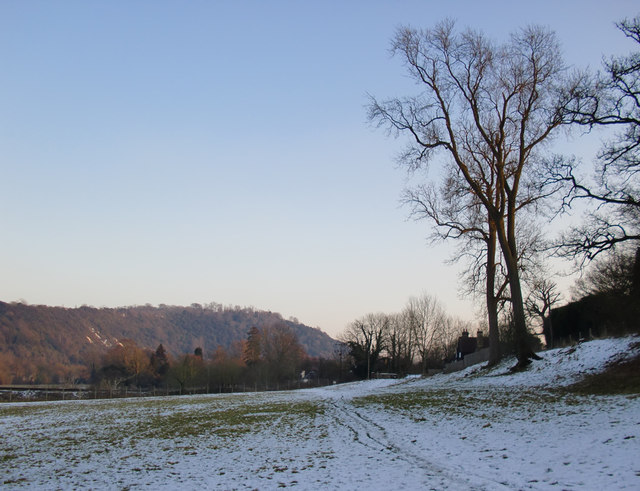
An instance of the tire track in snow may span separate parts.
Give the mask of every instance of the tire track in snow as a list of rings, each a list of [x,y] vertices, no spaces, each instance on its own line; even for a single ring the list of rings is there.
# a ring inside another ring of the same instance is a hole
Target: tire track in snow
[[[365,416],[353,405],[344,400],[336,399],[327,402],[335,413],[334,419],[336,423],[345,427],[353,434],[355,442],[377,453],[388,455],[391,460],[396,459],[401,460],[409,464],[418,471],[422,472],[425,486],[434,489],[461,489],[468,490],[499,489],[509,490],[514,488],[507,483],[497,481],[487,476],[473,475],[463,478],[459,477],[459,470],[447,467],[426,458],[416,453],[416,449],[406,442],[391,438],[385,427]]]

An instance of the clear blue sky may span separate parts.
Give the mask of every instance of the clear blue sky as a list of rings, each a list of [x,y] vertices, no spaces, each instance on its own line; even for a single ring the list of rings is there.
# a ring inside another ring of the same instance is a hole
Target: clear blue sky
[[[473,304],[457,296],[457,267],[444,265],[452,246],[426,247],[427,224],[406,221],[407,211],[398,205],[406,175],[394,162],[403,144],[370,127],[364,111],[368,93],[381,98],[406,94],[413,90],[398,61],[389,57],[389,41],[398,25],[430,27],[447,16],[484,31],[499,41],[526,22],[548,25],[558,33],[569,63],[598,67],[603,54],[624,54],[631,48],[612,22],[636,15],[640,9],[633,1],[478,2],[386,1],[60,1],[3,1],[0,7],[0,300],[64,306],[207,303],[211,301],[278,311],[336,336],[352,320],[371,311],[398,312],[410,296],[427,292],[438,296],[451,312],[473,320]]]

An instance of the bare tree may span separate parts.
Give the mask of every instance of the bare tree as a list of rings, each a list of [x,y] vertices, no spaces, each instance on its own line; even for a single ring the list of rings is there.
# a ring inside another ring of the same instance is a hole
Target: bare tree
[[[341,340],[349,346],[350,354],[353,358],[356,364],[355,370],[361,376],[368,379],[377,362],[380,355],[385,348],[385,342],[389,325],[389,317],[385,314],[379,313],[377,314],[368,314],[350,324],[342,335]]]
[[[528,27],[512,35],[509,41],[501,46],[495,46],[483,35],[472,30],[456,33],[452,22],[443,22],[431,30],[399,29],[393,41],[393,52],[402,56],[410,74],[424,89],[419,96],[382,102],[371,99],[369,118],[392,131],[410,134],[412,143],[400,159],[411,169],[422,168],[442,154],[458,168],[458,176],[486,212],[488,221],[494,229],[507,270],[514,318],[513,327],[518,366],[523,366],[537,356],[533,351],[528,334],[520,277],[518,245],[516,238],[516,220],[521,209],[545,197],[556,189],[544,189],[538,173],[543,163],[541,150],[565,121],[565,107],[573,101],[574,92],[564,88],[581,82],[569,80],[554,34],[540,27]]]
[[[412,365],[415,352],[415,333],[410,327],[407,317],[404,312],[400,314],[389,315],[389,326],[387,332],[387,339],[385,343],[386,349],[390,362],[390,368],[394,373],[403,374],[407,374]]]
[[[414,297],[410,299],[404,311],[403,317],[408,324],[409,329],[413,334],[413,338],[416,346],[415,350],[420,360],[422,373],[426,373],[430,359],[442,361],[438,355],[446,341],[447,316],[442,306],[436,297],[426,294],[419,297]]]
[[[632,55],[612,58],[604,63],[605,74],[599,74],[575,89],[576,99],[569,112],[575,121],[590,128],[609,128],[615,131],[615,136],[603,145],[597,156],[595,180],[588,182],[575,176],[572,162],[555,162],[550,178],[566,183],[569,189],[564,204],[569,207],[577,200],[590,202],[595,208],[590,211],[582,224],[572,228],[562,238],[559,249],[562,256],[581,257],[583,263],[620,244],[640,241],[640,51],[635,51]],[[617,24],[622,33],[635,43],[636,50],[640,41],[640,16]]]
[[[530,293],[526,301],[526,309],[530,316],[535,316],[539,317],[542,324],[542,332],[545,337],[545,341],[548,348],[554,348],[554,335],[551,314],[552,307],[558,303],[563,295],[557,291],[557,284],[545,278],[539,278],[532,284]]]

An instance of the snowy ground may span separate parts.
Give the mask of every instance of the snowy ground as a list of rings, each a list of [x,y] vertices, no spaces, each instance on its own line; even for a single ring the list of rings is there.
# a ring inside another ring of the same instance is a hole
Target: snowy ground
[[[284,487],[311,489],[640,489],[640,396],[583,396],[549,389],[570,384],[583,374],[595,372],[624,353],[640,351],[640,337],[592,342],[544,353],[544,359],[523,374],[507,375],[507,364],[488,373],[473,367],[462,372],[423,379],[381,380],[290,392],[100,401],[14,404],[0,404],[0,486],[4,489],[269,489]]]

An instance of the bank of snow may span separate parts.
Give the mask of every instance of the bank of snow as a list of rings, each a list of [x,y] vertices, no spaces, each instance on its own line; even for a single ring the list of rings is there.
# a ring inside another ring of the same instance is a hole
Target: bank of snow
[[[487,489],[640,489],[640,398],[620,396],[585,397],[545,389],[573,383],[584,374],[598,372],[610,363],[639,353],[640,338],[595,341],[548,352],[525,373],[509,374],[510,361],[490,371],[472,367],[462,372],[421,379],[377,380],[302,391],[117,401],[75,402],[0,405],[0,486],[9,489],[119,489],[144,487],[171,489],[273,489],[286,486],[301,489]]]
[[[563,387],[578,381],[586,375],[598,373],[604,370],[609,364],[627,360],[640,355],[640,336],[603,339],[580,343],[573,346],[545,351],[540,353],[542,360],[535,361],[524,371],[512,373],[510,369],[515,365],[515,359],[506,359],[500,365],[489,371],[483,369],[483,364],[476,365],[459,372],[445,375],[438,375],[430,379],[428,383],[459,384],[462,380],[466,385],[487,386],[522,387]]]

